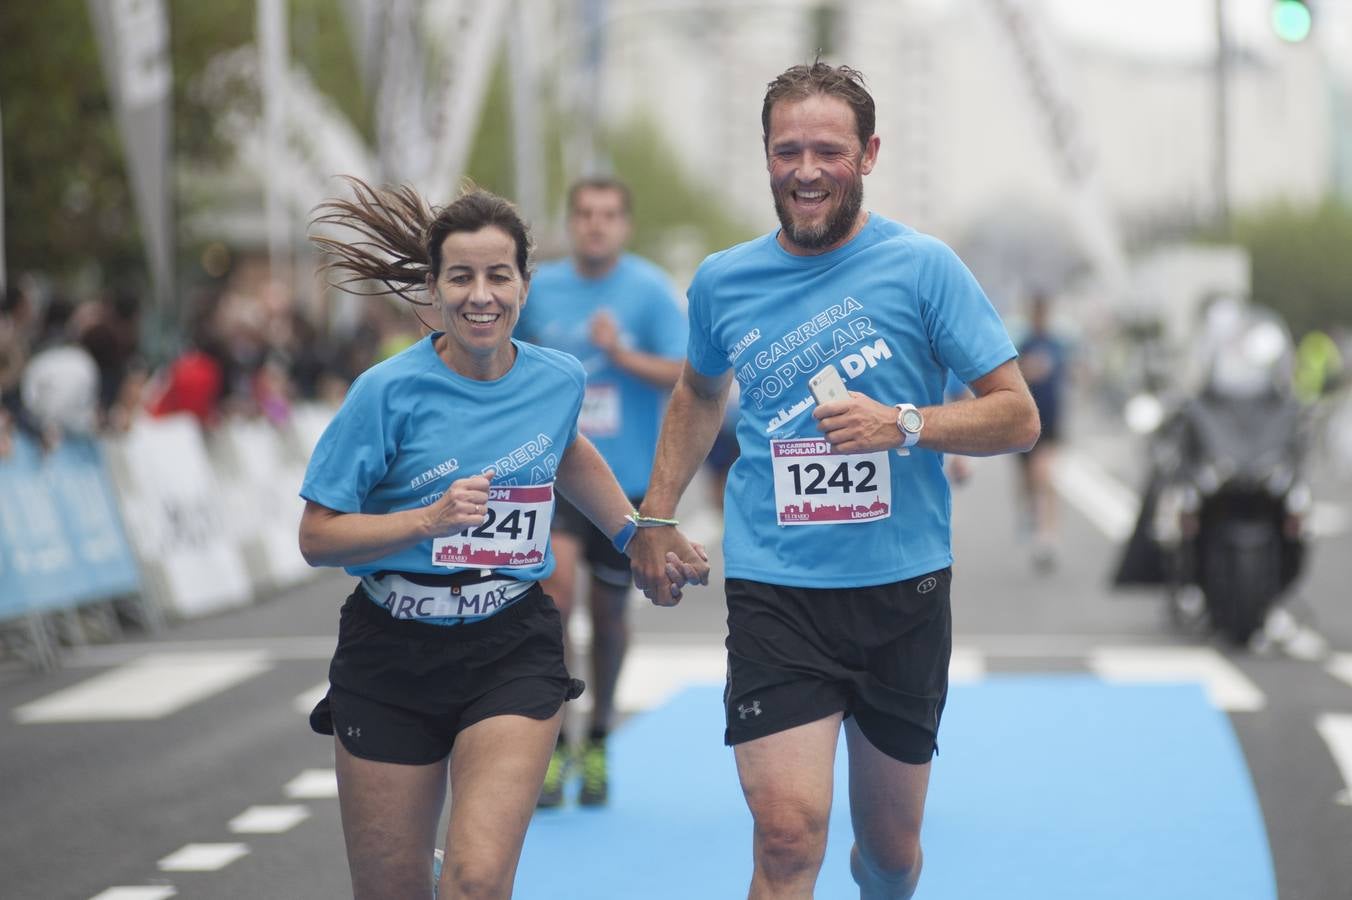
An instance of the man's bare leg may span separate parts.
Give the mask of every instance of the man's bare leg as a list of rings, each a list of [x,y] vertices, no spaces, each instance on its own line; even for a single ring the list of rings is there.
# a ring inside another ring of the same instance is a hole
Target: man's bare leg
[[[834,762],[842,714],[837,713],[823,719],[734,746],[734,751],[743,790],[755,823],[753,844],[754,870],[749,895],[750,900],[811,900],[825,851],[834,780]]]
[[[851,853],[851,872],[860,889],[860,900],[906,900],[914,894],[921,873],[923,858],[920,841],[920,834],[931,764],[911,765],[891,758],[871,745],[852,717],[845,724],[849,760],[851,816],[855,834],[855,843]]]

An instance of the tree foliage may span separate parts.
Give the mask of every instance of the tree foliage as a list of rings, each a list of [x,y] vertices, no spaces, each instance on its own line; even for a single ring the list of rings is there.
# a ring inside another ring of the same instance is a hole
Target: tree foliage
[[[6,258],[10,273],[29,269],[67,273],[97,256],[109,267],[141,266],[142,251],[123,159],[85,0],[52,0],[42,3],[0,3],[0,110],[3,114]]]
[[[652,122],[638,119],[608,137],[607,146],[617,174],[626,180],[634,195],[634,248],[638,253],[665,261],[669,243],[675,234],[687,235],[694,245],[691,249],[703,255],[750,238],[756,232],[727,215],[718,196],[711,196],[708,188],[696,183],[683,172],[675,153]],[[770,202],[767,189],[766,204]]]
[[[126,167],[86,0],[0,3],[0,108],[3,130],[6,259],[9,272],[39,271],[61,279],[83,273],[94,283],[145,285],[145,259]],[[185,180],[229,163],[230,148],[221,142],[214,124],[217,114],[198,85],[213,59],[256,41],[255,0],[166,0],[173,77],[172,158],[178,179],[175,218],[182,224],[207,197]],[[660,261],[706,252],[749,237],[750,231],[729,219],[709,192],[681,173],[680,165],[652,122],[637,121],[598,137],[617,174],[631,184],[635,197],[635,249]],[[313,81],[369,139],[373,133],[372,99],[364,90],[340,5],[330,0],[288,0],[288,30],[292,64],[305,68]],[[509,195],[514,194],[508,57],[505,53],[496,64],[468,164],[468,175],[487,188]],[[549,204],[557,210],[572,173],[565,173],[561,143],[571,123],[555,110],[542,123]],[[180,274],[197,269],[189,262],[196,248],[180,246]]]
[[[1252,299],[1281,313],[1297,336],[1313,328],[1325,329],[1337,324],[1352,327],[1352,220],[1352,207],[1331,200],[1312,208],[1281,206],[1253,212],[1235,219],[1232,239],[1248,249],[1252,262]]]
[[[41,271],[61,278],[95,265],[104,282],[144,282],[144,256],[125,163],[86,0],[0,3],[0,114],[3,139],[6,259],[9,272]],[[227,150],[216,137],[212,109],[201,101],[193,87],[211,60],[218,54],[255,41],[257,5],[251,0],[211,3],[194,0],[166,0],[173,76],[172,160],[190,169],[225,161]],[[360,83],[338,4],[325,0],[289,0],[289,32],[293,63],[304,66],[358,128],[369,132],[370,108]]]

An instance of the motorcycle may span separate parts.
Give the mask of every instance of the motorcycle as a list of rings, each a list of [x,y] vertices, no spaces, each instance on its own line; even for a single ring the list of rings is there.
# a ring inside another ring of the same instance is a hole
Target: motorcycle
[[[1137,525],[1113,581],[1118,586],[1153,584],[1163,587],[1169,617],[1181,627],[1210,628],[1237,645],[1248,644],[1301,572],[1306,553],[1305,524],[1313,499],[1303,474],[1307,447],[1305,411],[1290,389],[1291,340],[1285,326],[1272,315],[1248,308],[1233,332],[1210,348],[1201,388],[1177,403],[1172,413],[1160,415],[1150,441],[1151,472]]]

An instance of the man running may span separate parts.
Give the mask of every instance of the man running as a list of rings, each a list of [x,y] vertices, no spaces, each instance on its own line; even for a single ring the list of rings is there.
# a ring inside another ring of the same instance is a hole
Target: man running
[[[1002,322],[968,270],[945,244],[862,208],[862,183],[879,159],[873,100],[856,70],[817,63],[792,67],[770,83],[762,108],[764,147],[779,230],[706,258],[688,290],[691,331],[685,367],[664,420],[653,473],[641,510],[647,521],[669,517],[717,433],[733,374],[741,385],[740,456],[731,471],[725,509],[724,549],[729,636],[725,742],[733,746],[743,791],[754,820],[752,898],[810,898],[824,856],[838,735],[846,730],[854,842],[850,866],[863,898],[911,897],[921,872],[920,827],[946,691],[951,637],[950,497],[942,454],[990,455],[1027,449],[1039,435],[1038,417]],[[658,585],[665,576],[665,552],[698,558],[673,528],[640,528],[631,550],[637,585]],[[847,380],[848,398],[814,406],[807,380],[829,363]],[[949,369],[972,389],[973,399],[943,404]]]

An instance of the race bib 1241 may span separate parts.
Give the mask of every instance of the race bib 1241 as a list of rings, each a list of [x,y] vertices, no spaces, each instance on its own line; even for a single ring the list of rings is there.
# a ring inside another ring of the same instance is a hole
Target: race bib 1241
[[[552,484],[490,487],[484,522],[453,535],[433,540],[433,563],[437,566],[479,568],[530,568],[543,564],[549,536],[554,498]]]

